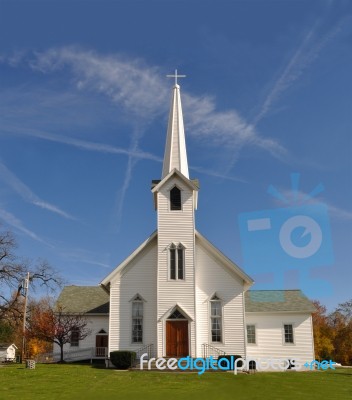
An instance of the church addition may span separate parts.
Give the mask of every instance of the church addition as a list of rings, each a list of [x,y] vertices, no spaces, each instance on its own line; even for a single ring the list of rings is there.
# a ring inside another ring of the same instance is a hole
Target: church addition
[[[153,357],[202,357],[225,354],[247,357],[272,357],[301,358],[305,360],[314,360],[314,350],[311,314],[314,310],[313,306],[300,290],[274,291],[248,291],[254,283],[250,276],[215,247],[195,227],[195,211],[197,207],[199,184],[197,179],[190,179],[189,174],[181,100],[180,87],[176,80],[173,89],[161,179],[152,181],[151,189],[157,216],[157,229],[130,255],[119,265],[96,287],[66,286],[57,300],[70,312],[85,312],[92,332],[90,336],[75,346],[81,349],[95,349],[94,354],[101,353],[102,343],[107,352],[118,350],[136,350],[137,356],[146,352]],[[66,351],[72,350],[72,343],[67,345]]]

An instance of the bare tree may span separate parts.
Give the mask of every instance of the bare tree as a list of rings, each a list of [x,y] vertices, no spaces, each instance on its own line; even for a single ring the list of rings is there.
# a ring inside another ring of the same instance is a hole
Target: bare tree
[[[49,291],[53,291],[62,285],[62,280],[59,275],[46,261],[40,260],[34,265],[31,261],[21,259],[15,255],[16,243],[12,233],[7,231],[2,231],[0,234],[0,319],[11,321],[17,321],[22,318],[23,312],[22,296],[23,280],[29,271],[29,283],[33,291],[39,287],[46,287]]]
[[[91,332],[87,327],[87,321],[84,314],[76,313],[69,313],[60,305],[53,307],[50,301],[43,301],[31,306],[28,326],[28,330],[30,337],[49,342],[56,343],[60,348],[60,362],[64,362],[64,354],[63,349],[65,344],[82,340],[88,336]]]

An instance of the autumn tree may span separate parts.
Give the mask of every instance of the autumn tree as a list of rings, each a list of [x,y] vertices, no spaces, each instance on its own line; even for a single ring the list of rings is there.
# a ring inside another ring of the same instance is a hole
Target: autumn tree
[[[333,332],[334,355],[334,359],[339,362],[346,365],[352,365],[352,300],[343,303],[339,304],[335,311],[329,315],[329,322]]]
[[[316,359],[317,358],[321,360],[327,359],[331,359],[333,355],[334,351],[333,338],[333,331],[329,323],[326,307],[318,301],[313,301],[314,306],[316,307],[316,311],[312,315],[313,325],[314,343]]]
[[[64,308],[60,305],[53,306],[51,301],[41,301],[31,307],[28,328],[29,338],[57,344],[60,348],[60,362],[64,362],[64,354],[63,350],[66,343],[70,343],[73,339],[79,341],[87,337],[91,332],[87,328],[87,321],[84,314],[74,313],[74,314],[66,312]]]

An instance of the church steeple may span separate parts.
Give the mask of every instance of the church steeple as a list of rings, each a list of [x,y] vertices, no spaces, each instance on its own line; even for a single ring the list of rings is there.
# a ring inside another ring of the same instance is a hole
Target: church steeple
[[[177,83],[177,77],[184,77],[177,74],[177,69],[175,75],[167,75],[171,77],[175,77],[175,83],[173,90],[168,124],[167,137],[164,156],[162,175],[162,179],[170,173],[174,168],[181,172],[188,180],[189,178],[188,163],[187,158],[183,117],[180,93],[180,87]]]

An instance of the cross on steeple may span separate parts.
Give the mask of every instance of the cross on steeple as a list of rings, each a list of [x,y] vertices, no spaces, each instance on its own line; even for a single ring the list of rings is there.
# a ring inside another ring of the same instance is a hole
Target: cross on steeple
[[[187,76],[185,75],[178,75],[177,70],[176,68],[175,70],[175,74],[173,75],[166,75],[166,77],[171,78],[175,78],[175,87],[177,84],[177,78],[184,78]]]

